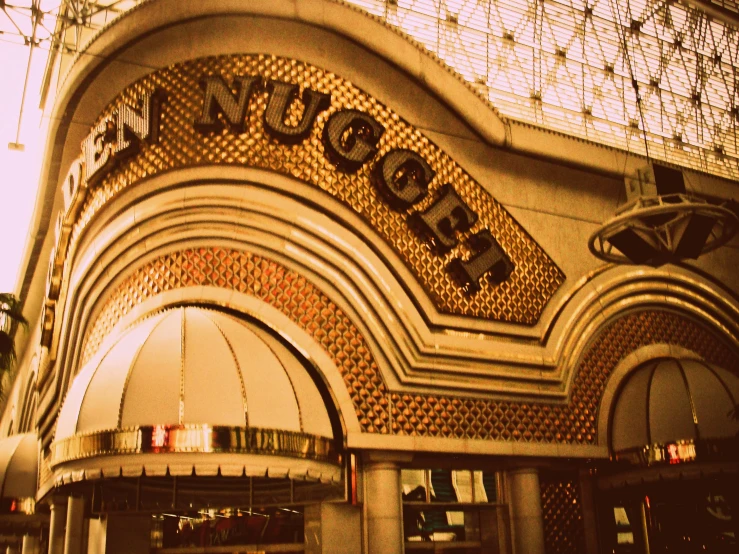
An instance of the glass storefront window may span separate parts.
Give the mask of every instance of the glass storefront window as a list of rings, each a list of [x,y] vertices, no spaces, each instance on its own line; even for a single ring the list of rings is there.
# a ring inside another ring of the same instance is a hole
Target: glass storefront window
[[[437,545],[436,549],[452,552],[476,553],[489,543],[498,542],[507,534],[507,506],[500,504],[500,475],[496,472],[471,470],[423,469],[404,469],[401,474],[403,502],[403,522],[406,551],[425,550],[428,542],[449,543],[448,548]]]
[[[639,486],[605,493],[601,503],[601,538],[605,550],[619,554],[630,554],[648,551],[652,554],[668,554],[674,552],[685,554],[728,554],[737,552],[736,523],[733,517],[733,501],[737,482],[733,476],[729,478],[718,477],[714,479],[706,478],[700,480],[656,481]]]
[[[92,507],[94,513],[129,512],[145,511],[152,513],[172,513],[195,512],[220,508],[230,508],[246,510],[254,506],[287,508],[293,505],[304,505],[329,500],[343,500],[345,493],[343,483],[328,484],[310,480],[298,481],[287,479],[247,477],[239,478],[205,477],[147,477],[138,478],[121,478],[102,480],[95,484]]]
[[[438,501],[449,502],[474,503],[496,503],[500,497],[500,477],[498,473],[493,471],[426,469],[403,469],[402,474],[403,500],[434,502]]]
[[[235,478],[186,476],[182,477],[163,477],[143,476],[139,478],[124,477],[100,480],[94,483],[91,507],[92,516],[118,517],[139,516],[151,519],[150,542],[153,554],[180,554],[184,552],[201,552],[223,553],[233,546],[235,551],[278,552],[303,552],[306,522],[305,511],[324,501],[345,501],[344,483],[325,483],[317,481],[244,476]]]
[[[159,549],[197,547],[201,548],[227,546],[290,544],[303,544],[304,521],[302,508],[290,507],[246,510],[234,509],[210,510],[178,514],[163,513],[153,517],[152,538],[152,546]]]

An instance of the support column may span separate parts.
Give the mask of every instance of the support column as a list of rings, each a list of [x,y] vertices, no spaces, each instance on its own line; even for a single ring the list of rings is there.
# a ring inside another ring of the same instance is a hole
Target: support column
[[[149,554],[151,547],[151,534],[152,520],[150,515],[132,514],[130,515],[110,515],[106,518],[104,530],[105,534],[105,554]]]
[[[586,552],[598,552],[598,541],[596,511],[596,505],[594,497],[595,477],[587,470],[581,470],[579,473],[579,479],[581,503],[581,507],[583,519],[583,525],[585,536]]]
[[[513,470],[508,472],[511,514],[514,539],[514,554],[545,554],[543,519],[541,503],[541,495],[538,472],[534,467]]]
[[[64,543],[64,554],[83,554],[84,522],[84,498],[79,496],[70,496],[68,499],[65,540]]]
[[[386,461],[369,461],[364,466],[365,500],[369,546],[368,554],[403,554],[402,498],[401,493],[400,469],[397,463]]]
[[[67,512],[67,501],[66,497],[61,498],[57,498],[52,499],[50,509],[49,554],[64,554],[64,543]]]
[[[40,554],[40,538],[35,535],[24,535],[22,545],[22,554]]]

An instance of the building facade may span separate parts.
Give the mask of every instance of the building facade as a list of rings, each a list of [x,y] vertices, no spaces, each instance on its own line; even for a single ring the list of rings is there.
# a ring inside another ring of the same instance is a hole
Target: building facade
[[[404,34],[352,6],[327,0],[205,3],[157,0],[132,9],[98,34],[68,67],[53,107],[39,200],[20,290],[31,325],[2,420],[3,539],[9,549],[49,553],[319,552],[388,554],[415,551],[528,554],[566,552],[729,552],[736,548],[737,452],[739,381],[739,313],[736,240],[693,261],[656,267],[604,263],[590,253],[587,239],[624,203],[624,180],[650,161],[643,157],[504,118],[478,92]],[[718,202],[737,198],[737,182],[684,168],[680,173],[692,191]],[[32,466],[36,477],[31,486],[14,474]]]

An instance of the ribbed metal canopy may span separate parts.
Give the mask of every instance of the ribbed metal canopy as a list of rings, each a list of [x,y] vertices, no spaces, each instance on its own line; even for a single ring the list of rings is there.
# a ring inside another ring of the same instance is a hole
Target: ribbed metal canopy
[[[38,441],[35,433],[24,433],[0,439],[0,498],[35,498],[37,485],[38,463]]]
[[[739,422],[729,416],[739,399],[739,377],[726,369],[700,361],[669,358],[646,363],[630,376],[621,390],[612,413],[611,436],[611,446],[613,453],[654,444],[663,444],[686,440],[720,439],[734,437],[739,431]]]
[[[51,462],[57,483],[102,477],[168,475],[282,477],[336,482],[341,479],[340,457],[333,447],[333,429],[323,397],[304,365],[280,339],[257,325],[222,312],[199,307],[178,307],[153,315],[125,331],[108,347],[103,349],[80,370],[69,389],[58,418]]]
[[[224,313],[195,307],[167,310],[140,323],[126,333],[107,351],[97,355],[79,372],[69,391],[59,416],[55,437],[57,441],[79,434],[154,425],[200,425],[266,428],[305,433],[331,438],[332,432],[329,416],[320,394],[305,368],[280,341],[260,328]]]

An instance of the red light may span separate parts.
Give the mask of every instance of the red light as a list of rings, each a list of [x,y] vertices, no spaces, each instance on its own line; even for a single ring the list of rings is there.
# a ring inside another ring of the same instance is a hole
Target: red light
[[[669,463],[673,464],[680,462],[678,454],[678,449],[676,444],[671,444],[667,447]]]
[[[152,447],[162,447],[166,445],[168,436],[168,431],[164,425],[158,425],[154,427],[152,435]]]

